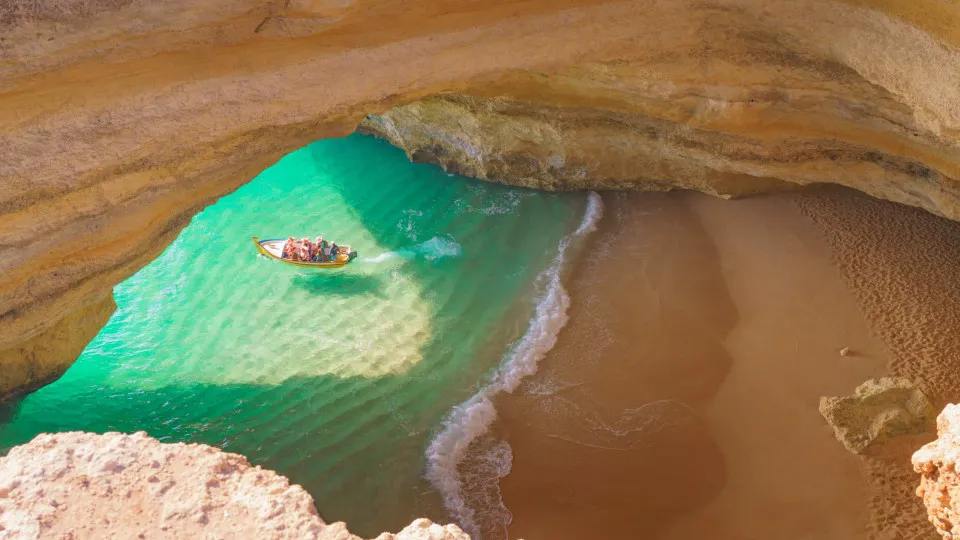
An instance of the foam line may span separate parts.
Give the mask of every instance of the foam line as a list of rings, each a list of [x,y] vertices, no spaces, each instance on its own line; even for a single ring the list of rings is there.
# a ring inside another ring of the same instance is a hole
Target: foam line
[[[490,383],[466,401],[454,407],[445,419],[441,430],[427,448],[427,478],[441,492],[446,506],[463,528],[475,538],[480,538],[474,511],[464,499],[462,480],[458,472],[458,465],[463,459],[470,444],[489,429],[497,414],[492,399],[497,393],[514,391],[523,379],[535,373],[539,362],[555,345],[559,332],[568,321],[567,311],[570,305],[570,297],[562,285],[561,276],[570,247],[583,241],[596,227],[603,214],[602,198],[596,193],[590,191],[584,217],[576,230],[560,242],[557,254],[550,264],[536,279],[546,284],[543,294],[539,297],[534,314],[524,335],[505,355]]]

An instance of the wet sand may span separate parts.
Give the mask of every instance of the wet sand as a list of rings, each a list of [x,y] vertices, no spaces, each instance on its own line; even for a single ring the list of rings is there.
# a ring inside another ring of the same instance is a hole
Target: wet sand
[[[910,446],[864,460],[845,451],[817,411],[819,396],[847,394],[865,379],[883,374],[902,357],[871,331],[878,317],[865,317],[864,295],[871,281],[854,288],[837,246],[823,231],[829,220],[810,218],[824,214],[843,223],[845,213],[857,214],[858,195],[830,206],[817,195],[790,193],[727,202],[694,193],[649,194],[605,194],[607,213],[593,239],[598,246],[566,279],[572,299],[571,319],[537,373],[513,394],[498,397],[499,418],[491,434],[510,443],[513,454],[512,471],[499,482],[502,499],[511,512],[510,538],[653,538],[668,539],[865,538],[878,528],[876,520],[886,494],[912,491],[916,480],[874,463],[878,460],[908,461]],[[907,537],[924,529],[914,520],[920,501],[903,499],[884,524]],[[877,251],[897,249],[889,240],[875,244]],[[484,538],[499,538],[503,532],[489,526]],[[867,234],[874,223],[867,221],[853,236]],[[846,346],[855,353],[844,358],[838,351]]]

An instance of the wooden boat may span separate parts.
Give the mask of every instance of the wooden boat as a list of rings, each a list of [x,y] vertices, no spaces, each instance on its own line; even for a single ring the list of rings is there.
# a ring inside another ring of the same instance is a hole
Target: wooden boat
[[[289,265],[306,268],[330,269],[343,267],[357,257],[357,252],[351,249],[350,245],[338,245],[339,252],[335,260],[324,262],[309,262],[282,258],[282,252],[286,239],[271,239],[261,240],[254,235],[253,240],[257,247],[258,252],[263,255]]]

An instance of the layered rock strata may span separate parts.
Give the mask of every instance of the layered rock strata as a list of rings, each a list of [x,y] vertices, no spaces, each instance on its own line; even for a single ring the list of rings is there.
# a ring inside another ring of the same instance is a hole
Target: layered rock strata
[[[912,460],[914,470],[921,475],[920,485],[917,490],[917,495],[922,498],[928,512],[928,518],[942,538],[950,540],[960,537],[960,476],[957,471],[958,459],[960,459],[960,405],[952,404],[946,407],[937,419],[938,439],[924,446],[913,455]]]
[[[729,196],[820,182],[839,183],[953,218],[960,217],[955,179],[960,177],[960,29],[960,7],[935,0],[892,0],[522,1],[480,4],[467,0],[416,3],[316,0],[222,0],[153,2],[148,0],[13,0],[0,6],[0,300],[0,394],[9,395],[56,377],[104,322],[112,286],[152,260],[203,207],[242,184],[284,154],[315,139],[348,134],[366,114],[402,106],[365,125],[407,149],[410,154],[478,177],[552,189],[596,188],[693,189]],[[68,326],[73,339],[59,338]]]
[[[359,540],[342,522],[327,524],[319,517],[309,493],[274,472],[251,466],[244,457],[200,444],[163,444],[141,432],[131,435],[115,433],[99,434],[73,432],[39,435],[29,443],[12,449],[6,457],[0,458],[0,537],[11,538],[266,538]],[[376,540],[470,540],[456,525],[441,526],[420,518],[397,534],[383,533]]]

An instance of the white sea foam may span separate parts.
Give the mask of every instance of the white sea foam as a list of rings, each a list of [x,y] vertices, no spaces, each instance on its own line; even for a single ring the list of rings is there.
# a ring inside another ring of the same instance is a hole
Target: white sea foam
[[[445,420],[442,429],[427,448],[427,477],[443,496],[447,508],[473,537],[480,538],[475,509],[470,508],[463,494],[464,486],[457,467],[465,455],[470,444],[489,429],[497,414],[492,399],[497,393],[514,391],[523,379],[535,373],[539,362],[556,343],[559,332],[567,322],[570,298],[561,281],[561,275],[570,247],[578,244],[595,229],[603,213],[603,205],[600,196],[590,191],[586,211],[576,231],[561,241],[556,255],[551,263],[537,278],[544,288],[526,333],[505,355],[501,364],[492,377],[490,383],[465,402],[454,407]]]
[[[448,257],[459,257],[463,250],[461,245],[450,238],[436,236],[416,246],[413,250],[418,254],[424,256],[426,259],[431,260]]]
[[[370,263],[379,263],[395,259],[412,259],[420,256],[428,260],[434,260],[449,257],[458,257],[462,254],[463,250],[461,245],[451,238],[436,236],[428,240],[409,248],[405,248],[397,250],[385,252],[372,257],[362,257],[357,262]]]
[[[362,257],[358,259],[358,262],[367,263],[379,263],[398,258],[403,257],[399,251],[388,251],[373,257]]]

